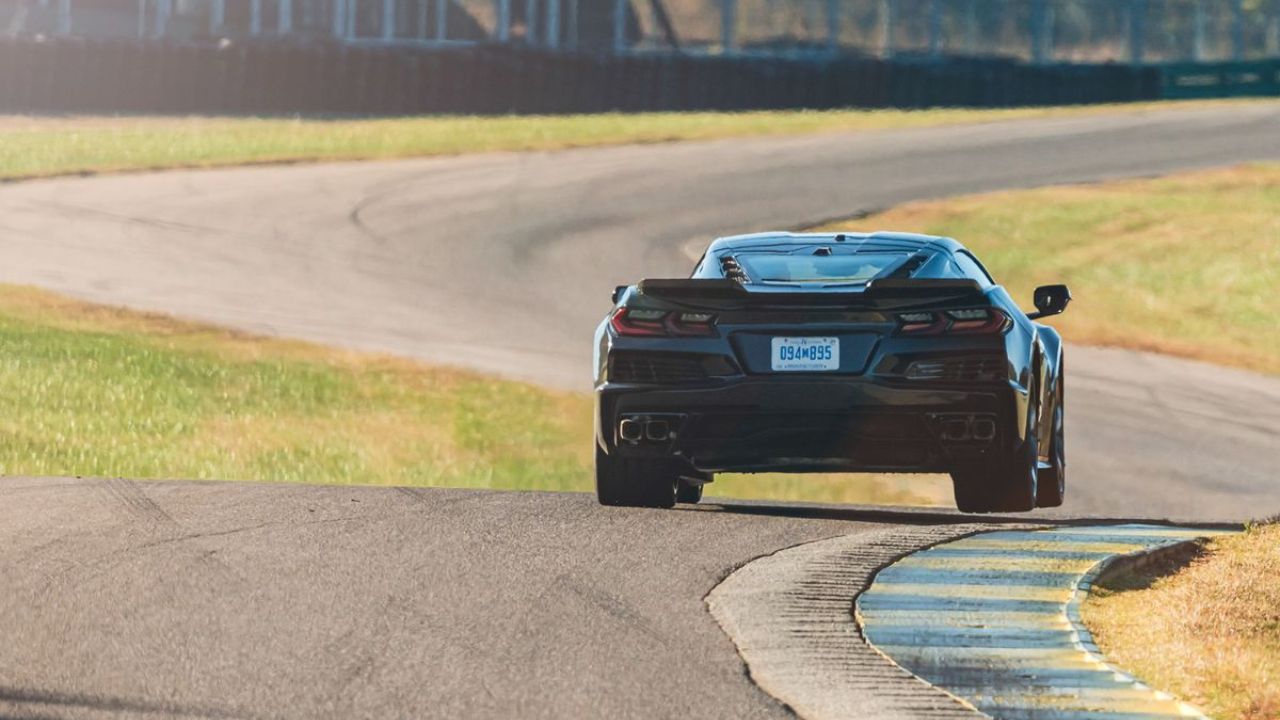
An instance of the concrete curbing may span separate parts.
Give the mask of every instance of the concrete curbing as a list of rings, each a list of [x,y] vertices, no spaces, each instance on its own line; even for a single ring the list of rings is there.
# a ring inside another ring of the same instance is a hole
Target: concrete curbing
[[[887,719],[984,717],[969,703],[914,676],[865,641],[853,611],[855,598],[866,589],[879,569],[918,549],[978,532],[983,525],[898,528],[827,539],[788,548],[753,560],[730,574],[706,596],[707,608],[736,646],[754,683],[802,717],[817,720],[853,717],[873,717]]]
[[[1108,663],[1081,619],[1080,608],[1094,585],[1112,573],[1140,568],[1219,531],[1147,525],[1081,526],[1073,527],[1011,526],[992,532],[989,525],[896,528],[802,544],[755,559],[731,573],[706,596],[707,608],[736,646],[752,681],[801,717],[816,720],[851,717],[902,718],[1006,717],[1069,720],[1142,717],[1205,718],[1199,708],[1152,688]]]
[[[960,697],[991,717],[1064,720],[1205,717],[1197,708],[1155,689],[1108,664],[1081,620],[1080,605],[1099,578],[1121,569],[1140,566],[1219,530],[1133,524],[984,532],[941,543],[907,555],[878,573],[870,588],[857,598],[858,618],[866,640],[915,676]]]
[[[1083,575],[1077,583],[1065,610],[1075,636],[1075,646],[1100,666],[1115,674],[1119,678],[1125,678],[1136,687],[1147,690],[1159,698],[1177,705],[1185,717],[1209,720],[1208,716],[1193,704],[1180,700],[1165,692],[1151,687],[1136,677],[1118,668],[1107,661],[1103,652],[1095,642],[1082,617],[1082,607],[1093,587],[1105,579],[1121,572],[1141,570],[1167,556],[1178,552],[1187,547],[1201,542],[1203,537],[1187,540],[1175,541],[1125,554],[1115,555],[1101,561]]]

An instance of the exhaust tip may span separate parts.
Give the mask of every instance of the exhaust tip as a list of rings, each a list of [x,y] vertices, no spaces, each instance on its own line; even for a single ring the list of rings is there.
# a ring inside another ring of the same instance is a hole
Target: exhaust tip
[[[994,439],[996,432],[996,426],[994,421],[985,419],[974,420],[972,428],[972,435],[973,439],[981,441],[988,441]]]
[[[645,426],[645,436],[648,440],[657,442],[667,440],[670,435],[670,423],[666,420],[649,420]]]
[[[622,440],[629,442],[638,442],[644,437],[644,427],[640,421],[632,419],[622,419],[619,424],[619,435]]]
[[[971,436],[969,423],[967,420],[958,419],[947,421],[943,427],[942,436],[944,440],[953,441],[961,441],[968,440]]]

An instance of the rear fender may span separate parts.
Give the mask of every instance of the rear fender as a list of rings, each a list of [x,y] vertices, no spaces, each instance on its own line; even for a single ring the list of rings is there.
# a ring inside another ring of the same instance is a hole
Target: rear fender
[[[1038,435],[1042,450],[1046,453],[1051,441],[1053,430],[1052,417],[1056,410],[1059,387],[1063,383],[1064,353],[1061,336],[1054,328],[1036,323],[1038,345],[1041,350],[1040,374],[1041,378],[1040,416],[1041,420]]]

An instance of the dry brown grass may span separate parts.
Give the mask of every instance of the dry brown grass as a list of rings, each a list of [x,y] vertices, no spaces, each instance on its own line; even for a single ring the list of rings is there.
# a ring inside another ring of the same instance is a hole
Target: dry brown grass
[[[1252,527],[1245,534],[1221,537],[1206,544],[1202,552],[1183,567],[1155,567],[1139,573],[1119,576],[1096,588],[1084,607],[1084,619],[1109,659],[1149,683],[1192,702],[1216,717],[1246,720],[1273,720],[1280,717],[1280,525],[1270,524]]]

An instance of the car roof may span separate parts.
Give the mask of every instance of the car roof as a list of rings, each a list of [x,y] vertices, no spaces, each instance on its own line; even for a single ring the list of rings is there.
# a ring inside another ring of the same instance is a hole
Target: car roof
[[[964,249],[960,243],[951,238],[911,233],[877,231],[872,233],[852,232],[810,233],[768,232],[722,237],[712,242],[708,248],[707,253],[717,254],[791,244],[800,245],[829,244],[852,245],[862,250],[915,251],[927,248],[952,252]]]

